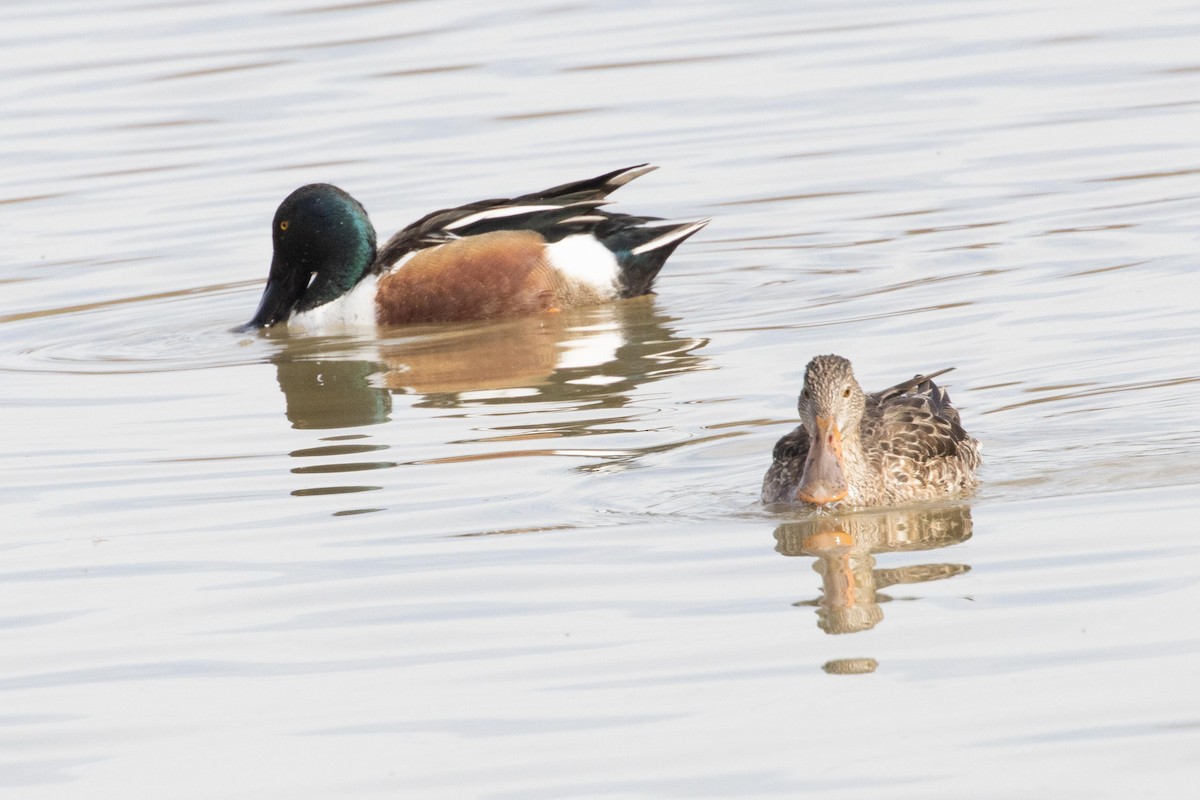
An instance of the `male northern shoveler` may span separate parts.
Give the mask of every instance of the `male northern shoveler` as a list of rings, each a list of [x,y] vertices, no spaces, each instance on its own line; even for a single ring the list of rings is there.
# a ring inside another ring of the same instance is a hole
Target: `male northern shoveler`
[[[273,257],[267,284],[254,318],[239,330],[262,328],[283,322],[314,330],[331,325],[397,325],[422,322],[447,322],[519,316],[647,294],[669,254],[710,220],[680,222],[602,211],[608,193],[656,168],[643,164],[510,199],[487,200],[431,213],[399,231],[377,252],[374,229],[363,206],[343,190],[328,184],[311,184],[295,190],[279,207],[273,221]]]
[[[918,377],[867,396],[855,379],[849,360],[835,355],[821,355],[809,362],[798,404],[802,424],[779,440],[774,449],[773,461],[763,481],[762,502],[825,505],[841,501],[860,506],[893,504],[938,498],[965,492],[976,486],[975,472],[980,462],[980,443],[965,432],[946,392],[931,381],[949,369]]]

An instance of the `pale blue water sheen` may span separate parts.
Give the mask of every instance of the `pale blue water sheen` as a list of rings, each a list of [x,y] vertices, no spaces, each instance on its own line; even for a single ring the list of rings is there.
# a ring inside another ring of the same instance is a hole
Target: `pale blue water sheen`
[[[1200,145],[1200,12],[1183,3],[949,3],[295,3],[21,3],[5,10],[0,71],[0,429],[0,789],[16,797],[885,798],[1189,796],[1197,782],[1200,457]],[[323,338],[229,333],[253,313],[271,256],[268,229],[276,204],[300,183],[334,181],[364,202],[383,236],[434,207],[535,189],[645,161],[663,166],[615,195],[621,209],[715,222],[672,257],[653,298],[537,319]],[[984,487],[973,501],[836,517],[765,513],[756,500],[773,441],[791,427],[804,362],[821,351],[848,355],[868,389],[949,365],[946,385],[985,449]]]

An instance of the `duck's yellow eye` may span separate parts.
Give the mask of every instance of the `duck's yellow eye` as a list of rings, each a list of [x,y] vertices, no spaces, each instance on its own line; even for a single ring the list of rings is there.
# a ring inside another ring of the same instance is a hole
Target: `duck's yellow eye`
[[[289,220],[284,220],[279,223],[280,230],[285,232],[288,228],[289,224]]]

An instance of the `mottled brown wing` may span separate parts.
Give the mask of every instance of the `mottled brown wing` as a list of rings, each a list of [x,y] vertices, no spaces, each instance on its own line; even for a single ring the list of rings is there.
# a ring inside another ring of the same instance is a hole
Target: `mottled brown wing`
[[[794,493],[802,475],[810,444],[808,433],[801,424],[777,441],[773,453],[773,460],[764,478],[761,495],[762,501],[767,504],[781,502],[795,502]]]
[[[890,398],[912,393],[928,393],[934,390],[939,391],[947,404],[949,400],[948,395],[934,384],[932,379],[954,370],[954,366],[931,373],[917,375],[910,379],[875,393],[869,396],[880,403],[886,403]]]
[[[932,382],[931,378],[949,370],[943,370],[931,375],[916,376],[911,380],[869,396],[868,405],[863,422],[864,439],[877,442],[883,452],[909,459],[918,464],[939,458],[959,456],[963,446],[969,443],[969,437],[961,426],[958,413],[951,404],[948,393]]]

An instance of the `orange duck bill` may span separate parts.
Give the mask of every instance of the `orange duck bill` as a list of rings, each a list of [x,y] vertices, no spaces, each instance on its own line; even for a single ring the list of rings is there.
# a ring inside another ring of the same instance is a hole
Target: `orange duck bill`
[[[802,476],[795,496],[802,501],[819,505],[824,505],[844,499],[848,494],[849,487],[844,464],[841,432],[832,417],[816,417],[816,434],[810,446],[805,462]]]

